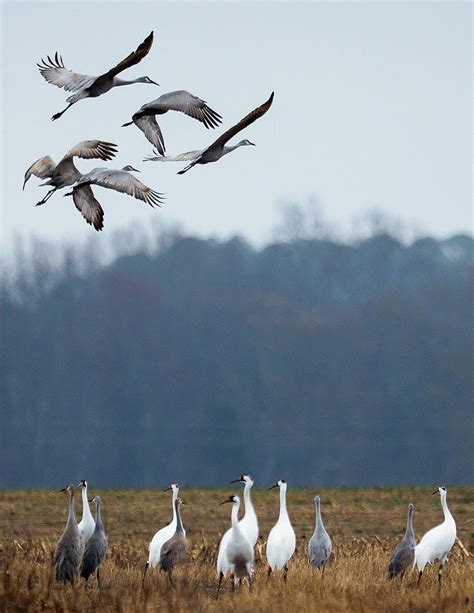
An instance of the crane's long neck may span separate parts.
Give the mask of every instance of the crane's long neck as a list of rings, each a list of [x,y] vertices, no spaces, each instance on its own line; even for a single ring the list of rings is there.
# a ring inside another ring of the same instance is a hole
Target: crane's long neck
[[[286,503],[286,493],[287,487],[286,483],[280,486],[280,505],[279,520],[284,519],[288,519],[288,515]]]
[[[320,531],[324,530],[324,526],[321,514],[320,504],[320,500],[319,499],[315,501],[316,511],[316,529]]]
[[[231,519],[232,530],[234,535],[240,534],[240,529],[238,523],[238,515],[240,504],[240,502],[233,502],[232,504]]]
[[[77,524],[75,516],[74,505],[74,494],[73,492],[69,492],[69,506],[68,511],[67,528],[76,526],[77,528]]]
[[[88,501],[87,486],[86,484],[82,489],[82,494],[81,492],[82,497],[83,511],[82,518],[89,517],[93,520]]]
[[[445,521],[450,521],[454,522],[454,519],[449,510],[447,504],[447,498],[446,493],[442,493],[444,494],[441,494],[441,504],[444,516]]]
[[[96,530],[103,529],[103,525],[101,520],[100,509],[100,500],[96,500],[96,504],[95,523],[95,528]]]
[[[250,516],[256,516],[255,511],[253,505],[251,501],[251,496],[250,491],[253,485],[253,481],[245,481],[244,494],[245,513],[244,518]]]
[[[176,528],[175,533],[182,533],[184,532],[181,517],[180,510],[180,506],[178,502],[179,501],[175,501],[175,505],[176,519]]]
[[[176,505],[176,501],[178,497],[178,488],[173,487],[172,492],[172,522],[175,526],[176,524],[177,518]]]
[[[244,146],[240,143],[235,144],[237,145],[227,145],[223,147],[223,155],[225,155],[233,151],[241,146]]]
[[[414,536],[413,527],[413,507],[409,507],[407,517],[407,523],[405,536],[408,537]]]
[[[115,87],[120,86],[128,85],[138,83],[143,83],[143,78],[139,77],[135,79],[130,80],[122,79],[115,77],[113,80],[113,84]]]

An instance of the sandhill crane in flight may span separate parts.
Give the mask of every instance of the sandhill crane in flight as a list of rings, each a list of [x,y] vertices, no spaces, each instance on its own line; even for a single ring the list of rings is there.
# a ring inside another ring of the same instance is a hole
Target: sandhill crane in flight
[[[156,151],[154,156],[147,157],[144,161],[159,161],[163,162],[172,161],[191,161],[184,169],[178,172],[178,174],[184,174],[197,164],[205,164],[217,161],[225,155],[242,146],[255,145],[247,139],[242,140],[235,145],[226,146],[226,144],[231,138],[265,114],[272,104],[274,96],[273,92],[266,102],[252,111],[235,125],[228,130],[223,134],[207,148],[203,150],[192,151],[174,156],[167,156],[159,155]]]
[[[58,119],[74,104],[80,100],[90,97],[97,97],[107,92],[114,87],[137,83],[158,84],[146,76],[130,80],[118,79],[117,75],[128,68],[140,62],[149,52],[153,43],[153,30],[146,39],[135,50],[111,69],[99,76],[91,76],[73,72],[65,67],[61,56],[56,52],[54,59],[47,55],[47,61],[42,59],[37,65],[41,74],[46,81],[69,92],[76,92],[67,99],[68,105],[64,110],[53,115],[52,120]]]
[[[170,111],[176,111],[181,112],[203,123],[206,128],[216,128],[222,120],[221,116],[207,105],[205,101],[184,90],[180,90],[164,94],[155,100],[142,106],[132,117],[132,121],[125,123],[122,127],[128,126],[134,123],[144,134],[147,139],[157,150],[163,156],[165,152],[165,148],[164,139],[160,127],[157,122],[155,116],[164,114]]]
[[[27,182],[32,175],[42,179],[47,179],[49,180],[39,186],[45,186],[49,185],[53,187],[36,206],[42,205],[53,195],[56,190],[72,185],[80,179],[83,175],[74,165],[73,158],[78,157],[85,159],[100,159],[104,161],[110,160],[117,154],[117,145],[108,142],[96,140],[87,140],[79,143],[69,151],[66,154],[58,164],[53,161],[50,156],[44,156],[33,163],[27,170],[24,176],[23,191]]]
[[[73,190],[63,196],[73,196],[73,200],[76,207],[81,213],[87,223],[93,225],[97,231],[103,230],[104,211],[92,192],[91,185],[95,185],[127,194],[148,204],[152,207],[160,207],[164,200],[163,195],[148,187],[138,179],[130,173],[139,171],[130,165],[128,165],[119,170],[103,168],[96,168],[84,175],[73,185]]]

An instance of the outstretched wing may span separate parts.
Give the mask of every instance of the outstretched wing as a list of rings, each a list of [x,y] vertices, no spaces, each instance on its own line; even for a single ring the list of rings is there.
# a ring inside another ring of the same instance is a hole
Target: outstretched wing
[[[97,78],[97,85],[99,85],[101,80],[109,80],[128,68],[139,63],[149,52],[153,43],[153,30],[137,48],[136,50],[131,53],[114,67],[107,72]]]
[[[142,131],[147,139],[158,151],[163,156],[165,151],[164,139],[160,128],[154,116],[152,115],[146,115],[148,116],[143,116],[133,119],[133,121],[138,128]]]
[[[24,176],[23,190],[24,190],[26,183],[32,175],[33,175],[42,179],[52,177],[54,171],[56,167],[55,163],[50,156],[44,156],[33,163],[27,170]]]
[[[164,94],[154,101],[145,105],[141,109],[154,110],[158,113],[162,113],[171,110],[183,113],[199,121],[204,124],[206,128],[215,128],[222,122],[222,118],[219,114],[209,107],[205,101],[185,90],[179,90]]]
[[[96,140],[87,140],[79,143],[66,154],[63,159],[70,158],[76,156],[85,159],[89,159],[98,158],[105,161],[112,159],[117,154],[117,145],[109,142]]]
[[[97,231],[101,231],[103,227],[104,212],[100,204],[95,197],[89,184],[73,189],[73,198],[75,206],[81,213],[88,224],[92,225]]]
[[[197,159],[201,154],[202,150],[191,151],[176,155],[172,156],[165,156],[154,150],[154,155],[145,157],[143,161],[173,162],[174,161],[188,161]]]
[[[251,124],[266,113],[272,104],[274,96],[274,92],[273,91],[268,100],[263,104],[252,111],[242,119],[235,125],[229,129],[208,147],[208,149],[223,147],[232,137]]]
[[[151,189],[130,173],[122,170],[107,170],[93,171],[88,175],[85,175],[82,180],[108,189],[112,189],[119,192],[127,194],[148,204],[152,207],[156,206],[160,207],[164,200],[163,194]]]
[[[54,59],[47,55],[47,61],[42,59],[37,65],[41,74],[46,81],[68,91],[77,91],[82,90],[90,86],[95,81],[97,77],[76,73],[70,70],[65,67],[61,56],[56,52]]]

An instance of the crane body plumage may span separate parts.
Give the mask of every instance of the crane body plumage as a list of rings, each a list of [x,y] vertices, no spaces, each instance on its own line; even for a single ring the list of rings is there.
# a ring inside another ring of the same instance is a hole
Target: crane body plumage
[[[54,566],[55,576],[58,581],[74,583],[77,578],[79,573],[84,551],[84,542],[78,528],[75,516],[74,507],[74,501],[75,487],[70,484],[65,490],[69,493],[68,515],[66,527],[57,544],[54,555]]]
[[[90,510],[88,499],[88,485],[86,480],[81,480],[77,487],[81,487],[81,492],[83,509],[82,518],[78,525],[79,530],[84,541],[85,544],[93,534],[95,527],[96,523],[94,519]]]
[[[160,557],[159,564],[161,569],[167,573],[170,585],[172,584],[172,571],[175,565],[182,561],[187,552],[188,544],[181,518],[180,507],[183,503],[179,496],[174,503],[176,514],[176,527],[173,536],[162,545],[160,552]]]
[[[388,567],[388,573],[390,580],[398,575],[400,575],[402,579],[406,570],[406,569],[413,565],[416,542],[413,527],[413,521],[414,505],[410,502],[408,506],[406,531],[402,540],[396,547],[391,556]]]
[[[280,480],[269,489],[279,487],[280,491],[280,508],[279,517],[277,522],[270,532],[267,543],[266,549],[266,553],[268,564],[268,569],[269,575],[272,571],[284,569],[284,575],[285,581],[288,570],[288,563],[295,550],[296,544],[296,537],[287,512],[286,499],[287,484],[284,480]]]
[[[85,545],[84,553],[81,568],[81,576],[87,581],[90,575],[96,573],[98,585],[100,588],[100,575],[99,577],[100,566],[106,557],[108,546],[107,538],[105,532],[100,513],[100,500],[99,496],[95,496],[91,502],[95,502],[96,510],[95,525],[93,533],[87,541]]]

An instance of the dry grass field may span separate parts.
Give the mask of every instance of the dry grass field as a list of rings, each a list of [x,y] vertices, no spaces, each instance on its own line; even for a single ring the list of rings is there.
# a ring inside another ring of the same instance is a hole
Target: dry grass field
[[[430,567],[423,577],[420,587],[416,588],[417,572],[407,573],[403,581],[388,581],[386,571],[389,555],[404,532],[407,502],[415,502],[414,528],[418,539],[427,529],[443,520],[438,498],[425,488],[375,489],[320,489],[325,524],[333,539],[334,553],[323,579],[311,570],[306,561],[306,546],[314,526],[313,489],[289,489],[288,508],[297,536],[297,550],[291,562],[287,584],[277,573],[267,583],[264,541],[278,514],[278,492],[254,489],[253,500],[259,517],[261,538],[257,544],[255,577],[252,592],[246,585],[231,592],[227,587],[215,601],[216,576],[215,562],[220,535],[230,524],[229,507],[217,504],[239,488],[231,486],[224,490],[196,490],[183,488],[180,493],[189,505],[183,508],[183,519],[191,545],[186,561],[175,572],[175,587],[169,590],[165,576],[155,569],[149,572],[143,589],[141,579],[147,556],[147,545],[155,531],[170,520],[170,496],[155,490],[89,490],[101,495],[104,521],[109,540],[109,553],[101,572],[101,590],[92,580],[86,588],[82,581],[75,586],[58,585],[52,578],[52,552],[65,524],[67,512],[67,497],[58,491],[0,491],[0,533],[1,561],[0,610],[5,612],[46,610],[65,611],[287,611],[394,611],[474,611],[474,559],[466,553],[474,551],[474,488],[452,487],[448,489],[448,503],[457,523],[459,537],[465,550],[456,542],[445,570],[443,587],[438,589],[436,567]]]

